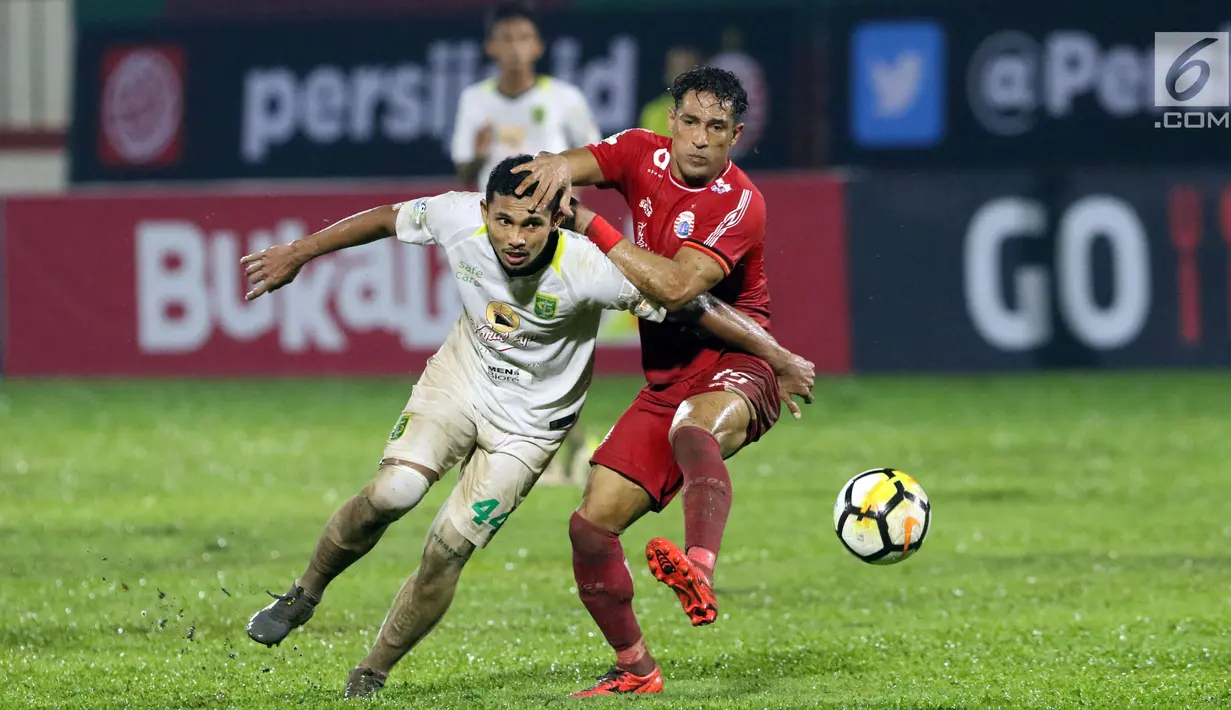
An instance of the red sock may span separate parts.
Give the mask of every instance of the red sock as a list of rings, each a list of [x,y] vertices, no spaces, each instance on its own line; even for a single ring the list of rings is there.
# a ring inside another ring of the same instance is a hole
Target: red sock
[[[676,431],[672,444],[674,456],[683,473],[684,483],[682,491],[685,528],[685,550],[689,557],[702,566],[707,575],[711,575],[731,507],[731,481],[722,457],[720,444],[710,432],[695,426],[685,426]]]
[[[655,662],[646,649],[632,606],[633,582],[617,535],[595,525],[574,512],[570,519],[569,531],[573,552],[573,567],[580,598],[609,643],[617,653],[617,665],[641,677],[654,670]]]

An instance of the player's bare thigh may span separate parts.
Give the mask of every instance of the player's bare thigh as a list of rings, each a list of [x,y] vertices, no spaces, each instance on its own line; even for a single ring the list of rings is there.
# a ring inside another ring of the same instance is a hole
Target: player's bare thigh
[[[600,465],[594,465],[591,470],[577,513],[592,524],[616,534],[621,534],[653,507],[653,503],[648,493],[640,486],[611,469]]]
[[[677,432],[684,427],[697,427],[710,432],[718,440],[724,459],[734,454],[746,443],[750,425],[755,422],[756,412],[751,403],[743,393],[738,391],[724,390],[694,395],[685,400],[677,409],[669,435],[673,441]]]

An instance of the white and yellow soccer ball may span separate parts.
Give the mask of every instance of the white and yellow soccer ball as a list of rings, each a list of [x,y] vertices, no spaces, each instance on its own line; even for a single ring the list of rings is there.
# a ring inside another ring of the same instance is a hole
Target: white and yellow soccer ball
[[[931,508],[927,495],[916,479],[898,470],[885,468],[865,471],[853,477],[841,488],[834,507],[834,523],[837,536],[847,550],[864,562],[880,565],[894,564],[917,552],[923,544],[930,528]]]

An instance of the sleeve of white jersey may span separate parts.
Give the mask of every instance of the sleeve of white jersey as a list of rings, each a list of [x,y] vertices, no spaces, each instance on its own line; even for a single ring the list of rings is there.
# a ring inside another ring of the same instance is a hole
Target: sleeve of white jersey
[[[469,87],[462,92],[459,100],[451,146],[451,157],[454,164],[459,165],[470,163],[475,160],[475,137],[481,128],[482,118],[478,103],[479,97],[475,87]]]
[[[422,197],[397,205],[396,230],[396,236],[399,241],[411,244],[426,245],[435,243],[436,239],[429,225],[428,218],[428,213],[437,197]]]
[[[598,142],[602,137],[584,94],[579,88],[569,85],[565,128],[570,148],[577,148]]]
[[[419,198],[397,205],[396,238],[404,243],[423,245],[436,244],[446,248],[450,247],[455,236],[482,222],[479,204],[482,194],[470,192],[448,192],[436,196]]]
[[[567,248],[576,252],[576,257],[570,260],[570,265],[577,270],[573,280],[582,298],[604,309],[629,311],[640,318],[654,322],[662,322],[666,315],[666,310],[645,298],[641,293],[598,248],[582,237],[570,241]]]

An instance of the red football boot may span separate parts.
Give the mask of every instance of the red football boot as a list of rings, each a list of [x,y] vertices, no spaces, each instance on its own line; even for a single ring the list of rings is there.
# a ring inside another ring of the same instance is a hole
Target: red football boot
[[[646,552],[649,568],[655,578],[669,587],[676,593],[693,626],[703,626],[714,622],[717,618],[717,601],[710,581],[674,543],[662,538],[656,538],[647,543]]]
[[[664,685],[663,679],[660,669],[656,666],[651,673],[645,676],[638,676],[626,670],[614,667],[603,676],[598,679],[598,683],[591,688],[573,693],[569,697],[580,698],[607,695],[662,693]]]

